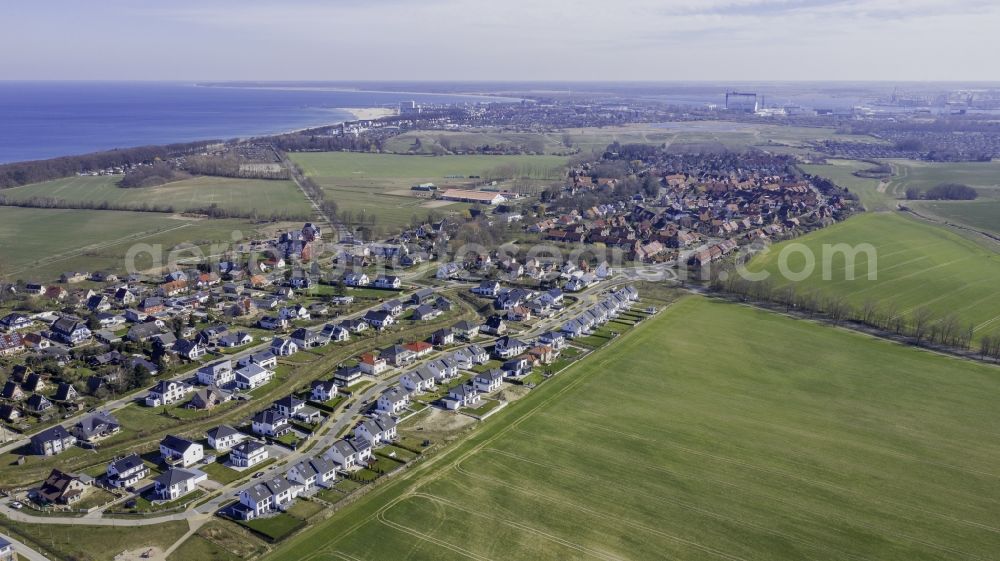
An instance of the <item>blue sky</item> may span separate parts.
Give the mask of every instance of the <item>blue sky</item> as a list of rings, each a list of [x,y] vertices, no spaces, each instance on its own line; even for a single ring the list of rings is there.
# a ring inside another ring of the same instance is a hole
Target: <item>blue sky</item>
[[[454,0],[246,0],[98,1],[9,2],[4,8],[4,33],[0,35],[0,79],[346,80],[1000,80],[994,60],[1000,48],[1000,1],[983,0],[503,0],[497,2]]]

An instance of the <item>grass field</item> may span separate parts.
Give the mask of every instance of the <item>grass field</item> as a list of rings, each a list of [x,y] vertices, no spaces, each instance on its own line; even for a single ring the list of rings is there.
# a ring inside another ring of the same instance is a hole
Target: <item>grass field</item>
[[[991,232],[1000,235],[1000,200],[977,200],[975,201],[915,201],[906,203],[922,214],[926,214],[946,221],[964,225],[983,231]]]
[[[113,176],[93,177],[71,177],[4,190],[0,194],[11,200],[24,200],[34,197],[50,197],[76,203],[83,202],[105,202],[115,205],[138,207],[144,203],[151,206],[170,205],[178,212],[208,207],[213,204],[224,209],[246,213],[256,210],[261,215],[283,214],[310,217],[311,209],[307,200],[293,182],[201,176],[153,187],[127,189],[115,185],[120,178]]]
[[[859,177],[853,174],[854,172],[872,168],[873,164],[855,160],[847,160],[829,159],[827,165],[799,165],[804,172],[828,179],[837,185],[857,194],[865,208],[870,211],[890,210],[896,206],[892,200],[895,196],[879,190],[880,183],[878,179]]]
[[[36,544],[36,549],[47,553],[50,559],[84,561],[110,561],[120,553],[154,546],[165,550],[188,531],[187,522],[177,521],[142,527],[138,532],[136,528],[126,527],[70,525],[56,526],[15,522],[4,519],[0,523],[0,528],[22,540]]]
[[[137,243],[162,244],[165,256],[176,244],[188,242],[201,246],[217,241],[231,241],[233,231],[240,231],[249,236],[256,227],[243,219],[203,220],[174,218],[169,215],[153,213],[0,207],[0,261],[4,267],[0,273],[11,279],[52,280],[64,271],[75,270],[91,271],[105,269],[123,272],[125,255],[130,246]],[[141,268],[150,267],[151,258],[139,258],[136,264]]]
[[[1000,255],[951,231],[896,213],[861,214],[841,223],[771,247],[769,253],[756,256],[747,267],[752,271],[768,270],[778,287],[788,282],[779,273],[780,254],[788,244],[804,244],[815,256],[815,269],[809,277],[796,283],[800,292],[816,289],[822,294],[844,296],[856,306],[871,298],[884,309],[895,303],[897,313],[905,315],[924,305],[940,315],[955,312],[965,326],[972,322],[978,335],[1000,331],[1000,300],[997,296],[997,288],[1000,284]],[[842,243],[856,246],[867,243],[875,247],[877,257],[875,281],[868,278],[870,264],[866,253],[860,253],[855,260],[854,280],[848,280],[843,254],[835,258],[827,268],[830,280],[823,280],[823,246]],[[804,271],[806,258],[799,252],[789,253],[787,264],[792,273]]]
[[[531,133],[488,129],[478,129],[458,131],[411,131],[393,138],[387,144],[387,150],[399,153],[432,153],[443,149],[458,150],[469,150],[482,145],[504,145],[515,146],[535,153],[564,154],[570,149],[564,143],[564,136],[568,136],[572,148],[587,152],[604,149],[615,140],[621,143],[663,144],[680,146],[688,144],[715,144],[738,150],[758,146],[784,152],[795,152],[813,141],[834,138],[859,142],[880,142],[874,138],[865,136],[837,135],[834,128],[793,127],[759,124],[709,121],[658,123],[613,127],[572,128],[561,131]],[[420,138],[419,148],[414,144]]]
[[[942,183],[961,183],[977,188],[981,198],[1000,199],[1000,161],[986,162],[951,162],[943,163],[906,160],[889,160],[895,174],[890,184],[890,190],[902,197],[908,187],[915,187],[922,191]]]
[[[431,201],[428,193],[422,196],[410,190],[411,185],[430,181],[439,186],[467,186],[470,175],[487,176],[494,170],[506,166],[516,174],[527,176],[526,182],[542,182],[546,179],[561,179],[566,158],[555,156],[443,156],[439,157],[335,152],[318,153],[295,153],[290,157],[321,185],[340,208],[358,214],[375,215],[380,225],[397,226],[409,223],[413,216],[424,217],[431,211],[446,214],[471,208],[468,204]]]
[[[692,296],[664,311],[487,421],[480,431],[446,455],[424,463],[280,547],[270,559],[374,561],[380,559],[712,559],[733,560],[870,559],[907,561],[994,558],[1000,546],[996,505],[1000,495],[996,467],[1000,454],[994,396],[1000,387],[997,368],[950,359],[852,333]]]

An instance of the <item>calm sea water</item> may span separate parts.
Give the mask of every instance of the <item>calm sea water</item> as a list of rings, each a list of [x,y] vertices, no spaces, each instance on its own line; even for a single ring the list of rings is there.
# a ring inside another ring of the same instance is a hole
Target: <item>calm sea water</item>
[[[0,82],[0,163],[48,158],[115,148],[209,139],[222,139],[271,133],[350,120],[351,114],[336,108],[394,106],[401,101],[414,100],[420,103],[447,103],[478,102],[488,98],[466,96],[357,91],[323,91],[206,87],[183,83],[94,82]]]

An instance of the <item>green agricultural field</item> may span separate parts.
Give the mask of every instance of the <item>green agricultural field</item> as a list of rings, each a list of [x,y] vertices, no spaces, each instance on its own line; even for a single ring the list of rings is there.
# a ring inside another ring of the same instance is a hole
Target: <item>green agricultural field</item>
[[[839,295],[858,306],[870,299],[886,311],[894,307],[896,313],[906,315],[925,305],[939,316],[955,312],[963,325],[974,324],[977,337],[1000,329],[1000,298],[996,295],[1000,282],[1000,255],[947,229],[896,213],[860,214],[841,223],[771,247],[769,251],[754,258],[748,268],[754,272],[767,270],[778,287],[789,282],[779,272],[782,252],[787,247],[807,247],[815,258],[815,267],[810,276],[796,283],[800,293],[816,289],[824,296]],[[843,255],[835,255],[828,267],[823,267],[823,247],[846,243],[853,247],[869,243],[876,251],[876,279],[870,280],[868,254],[861,251],[853,261],[855,265],[854,278],[850,280]],[[806,271],[806,258],[800,250],[786,253],[788,270],[796,274]],[[829,280],[823,280],[824,268],[829,273]]]
[[[716,559],[725,560],[878,559],[884,561],[992,559],[1000,549],[996,504],[1000,498],[996,467],[1000,454],[994,396],[1000,389],[998,368],[956,360],[857,334],[734,305],[692,297],[679,302],[492,417],[469,440],[416,467],[278,548],[269,558],[295,561],[409,559]]]
[[[444,214],[463,211],[472,206],[467,204],[431,200],[430,194],[414,192],[409,188],[418,183],[431,182],[441,187],[465,187],[474,181],[468,176],[493,177],[523,177],[522,184],[538,184],[562,178],[566,158],[555,156],[427,156],[333,152],[318,153],[295,153],[290,156],[306,173],[317,181],[341,209],[353,213],[355,218],[375,215],[378,225],[396,227],[409,223],[414,216],[423,218],[430,212]],[[513,188],[509,181],[501,186]]]
[[[846,188],[851,192],[857,194],[865,208],[870,211],[890,210],[895,207],[894,196],[886,192],[887,185],[876,179],[855,176],[854,172],[872,168],[873,164],[855,160],[848,160],[830,159],[826,165],[799,165],[804,172],[828,179],[840,187]]]
[[[906,203],[919,212],[946,221],[964,225],[983,231],[991,232],[1000,236],[1000,200],[977,200],[975,201],[913,201]]]
[[[130,212],[0,207],[0,275],[11,279],[52,280],[64,271],[75,270],[91,271],[105,269],[123,272],[125,255],[130,247],[137,243],[162,245],[165,255],[178,244],[191,243],[206,248],[211,242],[232,241],[233,231],[249,237],[256,227],[243,219],[205,220],[176,218],[166,214]],[[136,264],[141,270],[153,264],[149,257],[140,257]]]
[[[981,198],[1000,199],[1000,161],[986,162],[949,162],[945,163],[904,160],[889,160],[895,173],[890,185],[890,190],[902,198],[907,188],[914,187],[922,191],[942,183],[961,183],[977,188]]]
[[[201,176],[153,187],[127,189],[118,187],[115,183],[121,178],[113,176],[93,177],[72,177],[3,190],[0,194],[12,201],[21,201],[36,197],[49,197],[75,203],[88,202],[127,206],[131,208],[139,207],[144,204],[151,206],[171,206],[178,212],[204,208],[214,204],[221,208],[242,213],[250,213],[256,210],[261,215],[285,214],[296,217],[309,217],[311,213],[309,203],[292,181],[241,179]]]

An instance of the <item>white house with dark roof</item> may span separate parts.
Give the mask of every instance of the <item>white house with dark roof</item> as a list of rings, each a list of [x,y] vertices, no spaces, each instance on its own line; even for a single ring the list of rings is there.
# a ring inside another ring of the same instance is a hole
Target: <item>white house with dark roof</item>
[[[234,381],[237,388],[245,391],[252,390],[268,383],[273,379],[274,373],[271,371],[255,363],[251,363],[235,371]]]
[[[167,405],[184,400],[195,388],[186,383],[178,380],[160,380],[148,393],[145,399],[146,406],[153,407],[158,407]]]
[[[165,501],[171,501],[176,500],[196,490],[198,483],[207,479],[207,475],[202,472],[193,472],[176,468],[171,468],[154,479],[154,495],[158,500]]]
[[[268,448],[260,442],[255,440],[245,440],[232,448],[229,454],[229,461],[232,466],[240,468],[250,468],[267,460],[269,456]]]
[[[493,349],[494,355],[501,359],[507,359],[524,353],[528,348],[527,344],[520,340],[514,337],[505,336],[498,339],[495,344]]]
[[[501,388],[504,375],[503,372],[497,369],[492,369],[488,371],[476,374],[472,380],[473,386],[475,390],[481,393],[493,393]]]
[[[481,397],[478,391],[470,384],[461,384],[450,389],[447,396],[441,400],[446,408],[452,410],[457,410],[462,408],[473,407],[477,406],[481,401]]]
[[[419,392],[430,391],[434,389],[436,384],[436,376],[425,367],[422,367],[416,370],[410,371],[402,375],[399,380],[401,386],[410,393]]]
[[[118,433],[120,430],[120,424],[113,416],[106,412],[102,411],[87,415],[70,428],[70,432],[80,441],[89,443],[93,443]]]
[[[254,519],[273,511],[283,510],[292,503],[302,490],[302,486],[291,482],[282,476],[277,476],[240,491],[239,503],[234,509],[237,515],[244,519]]]
[[[263,368],[273,370],[277,365],[277,357],[269,350],[263,351],[251,354],[239,359],[238,364],[241,368],[250,364],[255,364]]]
[[[377,401],[377,410],[383,413],[396,415],[405,410],[408,406],[410,402],[410,398],[408,393],[397,386],[394,386],[385,390],[379,397]]]
[[[346,470],[365,465],[372,456],[372,445],[367,439],[355,438],[337,440],[325,454],[326,458],[333,461]]]
[[[219,452],[223,452],[235,446],[247,438],[245,434],[228,425],[221,425],[206,432],[207,440],[210,447]]]
[[[235,381],[235,373],[233,369],[231,360],[225,359],[201,367],[197,373],[197,379],[200,384],[224,388],[232,385]]]
[[[256,413],[252,420],[252,429],[254,433],[263,436],[278,437],[290,431],[288,417],[277,411],[270,409]]]
[[[134,485],[149,475],[150,471],[142,459],[138,454],[132,454],[125,457],[116,459],[109,463],[106,469],[106,480],[109,485],[119,488],[130,487]]]
[[[392,416],[378,414],[371,417],[364,419],[355,427],[354,436],[362,438],[375,445],[387,443],[395,439],[397,435],[397,422]]]
[[[204,453],[203,446],[199,443],[174,435],[167,435],[160,443],[159,448],[161,456],[165,464],[172,465],[179,465],[183,467],[188,467],[201,461],[204,457]]]
[[[379,275],[374,282],[374,287],[376,288],[397,290],[401,288],[401,280],[398,276]]]
[[[339,387],[334,380],[317,380],[312,382],[310,398],[315,402],[325,402],[331,400],[337,396],[339,391]]]
[[[303,460],[294,464],[286,471],[285,476],[288,480],[301,486],[304,493],[309,492],[318,487],[330,487],[336,480],[336,464],[332,461],[318,456]]]

